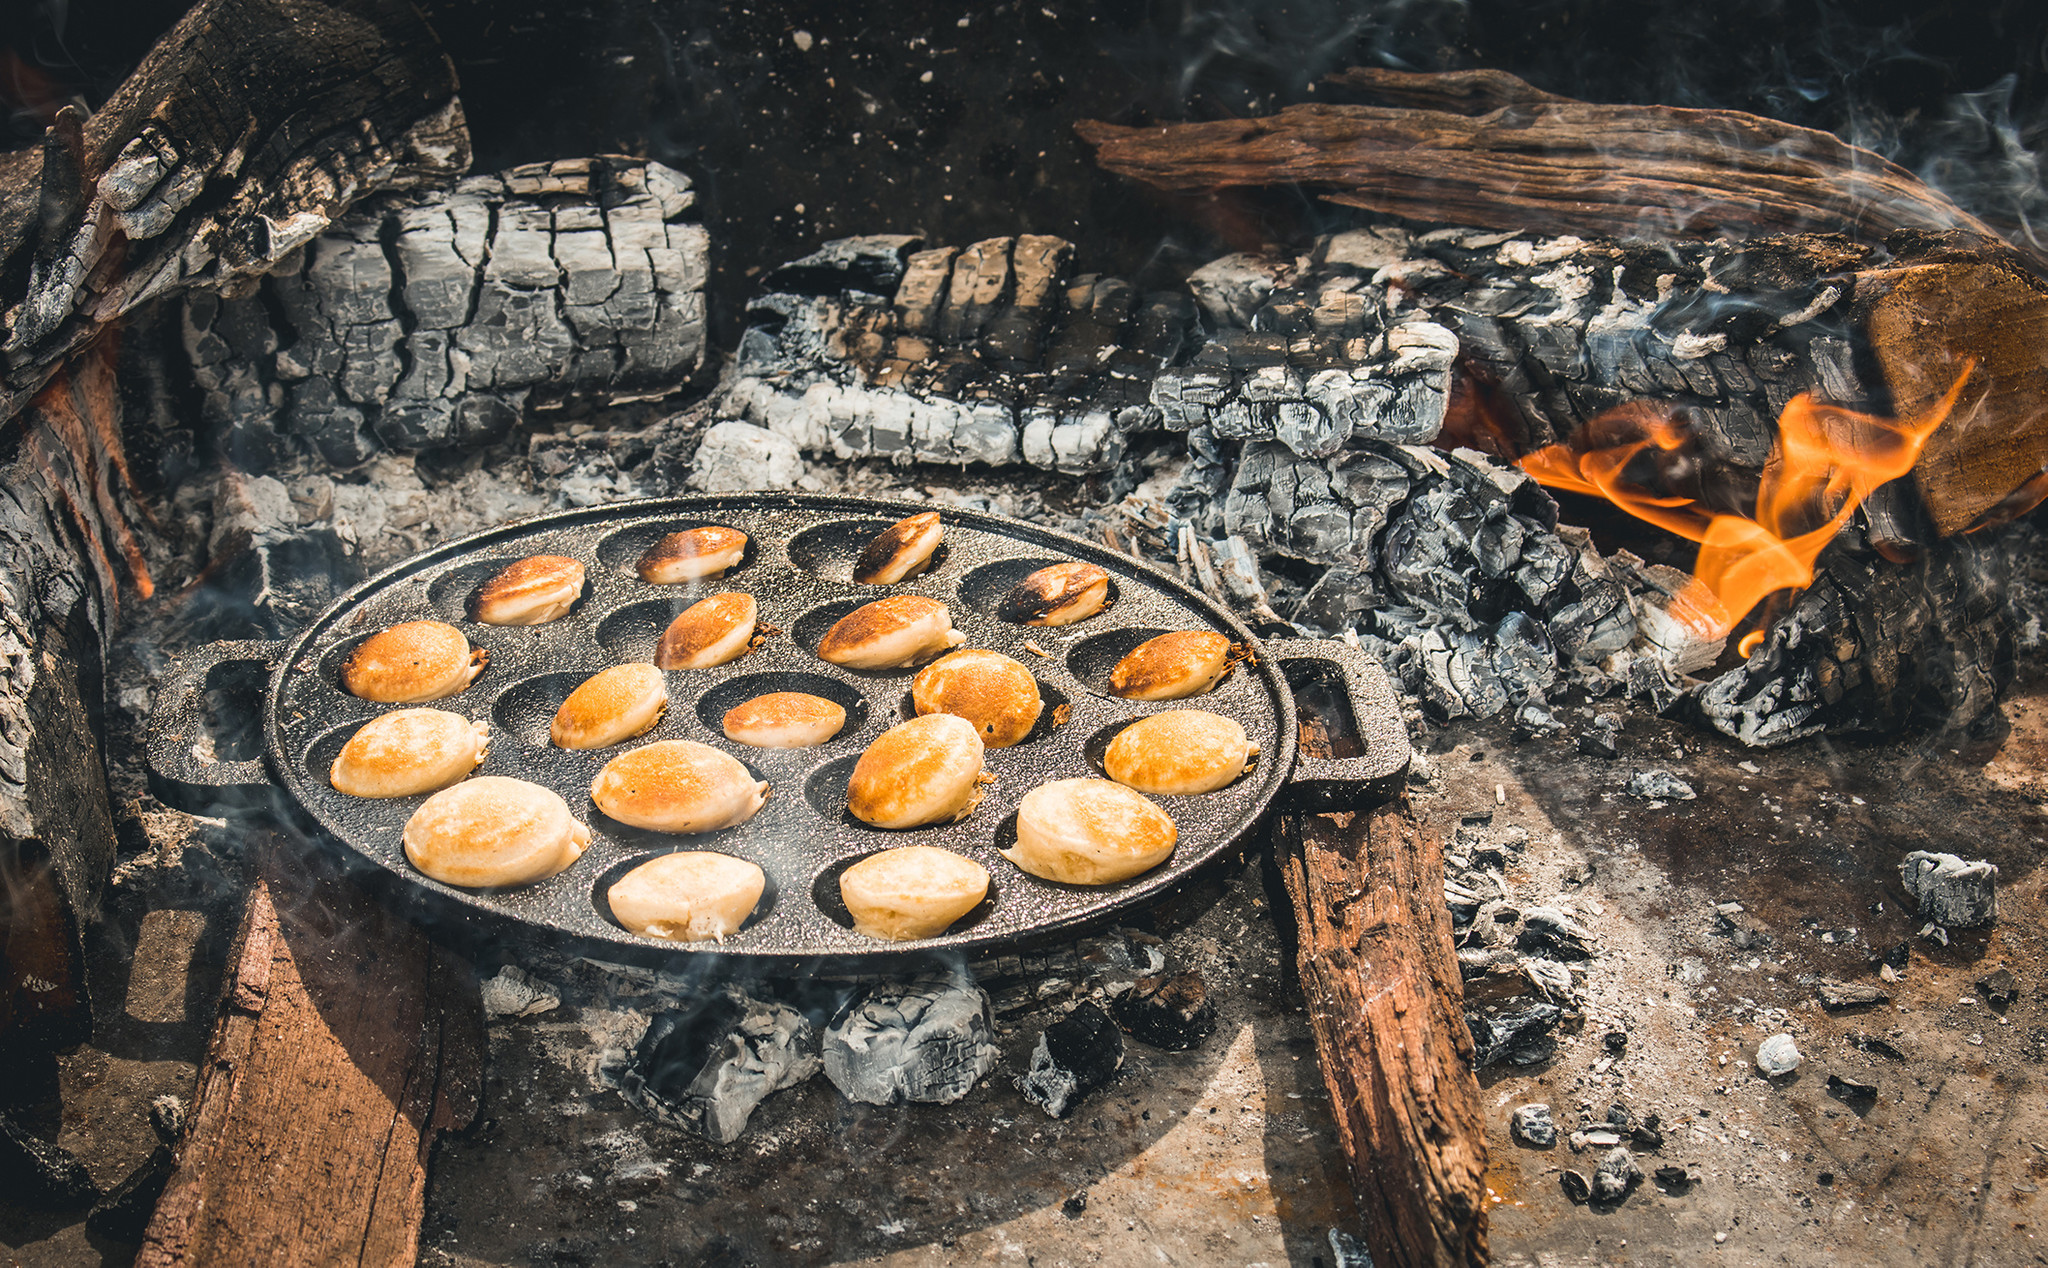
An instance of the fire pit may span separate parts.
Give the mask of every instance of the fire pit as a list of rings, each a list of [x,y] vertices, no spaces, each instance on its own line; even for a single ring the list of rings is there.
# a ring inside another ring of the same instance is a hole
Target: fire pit
[[[2026,1256],[2038,1186],[2042,782],[2040,502],[2048,487],[2048,271],[2040,249],[2038,31],[2000,10],[1890,28],[1861,13],[1633,14],[1624,51],[1607,24],[1460,6],[857,13],[598,1],[536,22],[437,0],[202,0],[174,24],[78,0],[0,19],[0,86],[17,142],[0,164],[0,880],[0,1048],[21,1075],[0,1103],[0,1233],[27,1258],[306,1263],[835,1262],[910,1258],[1468,1264],[1593,1256],[1994,1260]],[[602,821],[586,796],[596,761],[546,744],[549,712],[588,673],[644,658],[677,605],[628,568],[654,531],[699,522],[738,524],[755,543],[735,581],[782,631],[733,665],[672,675],[664,735],[721,743],[721,711],[756,688],[811,688],[848,708],[845,734],[806,755],[733,749],[774,791],[759,817],[708,842],[767,871],[762,913],[720,947],[656,944],[611,922],[603,892],[624,868],[684,842]],[[994,899],[938,940],[872,944],[835,909],[837,869],[887,843],[841,810],[854,755],[907,709],[907,674],[862,675],[813,655],[825,624],[865,596],[845,566],[864,535],[922,509],[950,525],[941,566],[905,588],[948,603],[963,633],[1028,665],[1058,723],[990,759],[996,790],[966,822],[919,834],[988,865]],[[373,806],[327,787],[327,760],[370,709],[333,681],[352,643],[402,616],[455,621],[492,660],[448,708],[493,727],[486,767],[551,786],[598,829],[591,857],[526,890],[479,894],[424,879],[394,844],[415,798]],[[1179,624],[1217,631],[1257,652],[1206,704],[1246,725],[1262,759],[1226,791],[1171,802],[1181,848],[1155,875],[1087,892],[1029,880],[996,853],[1033,781],[1091,773],[1130,706],[1098,690],[1113,653]],[[475,625],[467,602],[487,571],[540,549],[583,559],[594,581],[570,617],[533,630]],[[1057,558],[1100,564],[1118,602],[1069,631],[1024,631],[990,612],[1004,581]]]

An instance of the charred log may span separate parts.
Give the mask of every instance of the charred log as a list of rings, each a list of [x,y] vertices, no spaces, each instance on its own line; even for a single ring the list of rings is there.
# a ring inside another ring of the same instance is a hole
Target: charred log
[[[463,172],[470,154],[451,67],[416,9],[404,0],[358,0],[289,4],[276,0],[205,0],[163,38],[109,101],[88,120],[73,109],[59,117],[40,148],[0,158],[0,419],[18,412],[62,363],[108,324],[147,302],[197,286],[215,287],[263,272],[326,228],[351,202],[374,190],[442,184]]]
[[[696,373],[704,356],[707,234],[687,216],[696,199],[687,178],[659,164],[611,157],[537,164],[463,181],[450,190],[390,196],[360,208],[282,260],[248,294],[193,293],[185,303],[185,337],[207,422],[220,448],[246,470],[265,472],[310,449],[327,465],[353,468],[385,448],[405,452],[480,446],[507,436],[529,405],[556,403],[571,395],[612,401],[670,394]]]

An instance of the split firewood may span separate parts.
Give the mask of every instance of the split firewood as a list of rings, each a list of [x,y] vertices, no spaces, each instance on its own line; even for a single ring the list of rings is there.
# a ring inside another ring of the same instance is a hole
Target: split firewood
[[[269,832],[257,842],[265,862],[246,907],[176,1164],[135,1261],[149,1268],[217,1263],[411,1265],[417,1257],[428,1157],[439,1134],[466,1126],[478,1107],[484,1038],[478,987],[468,962],[430,942],[415,923],[379,902],[332,866],[300,855],[311,845]]]
[[[1084,121],[1076,129],[1106,169],[1179,193],[1239,186],[1300,185],[1322,189],[1330,201],[1425,223],[1600,236],[1749,237],[1805,232],[1845,232],[1876,244],[1897,230],[1962,231],[1995,242],[1996,232],[1904,169],[1831,135],[1735,111],[1586,103],[1543,93],[1503,72],[1436,77],[1377,70],[1351,70],[1330,82],[1398,105],[1300,104],[1263,118],[1139,127]]]
[[[1334,813],[1280,815],[1274,831],[1275,856],[1293,907],[1299,972],[1341,1146],[1349,1161],[1369,1249],[1376,1264],[1457,1268],[1487,1263],[1485,1128],[1448,909],[1443,902],[1444,866],[1441,838],[1418,822],[1404,794],[1384,805]],[[1304,754],[1344,757],[1346,741],[1310,721],[1301,728]]]

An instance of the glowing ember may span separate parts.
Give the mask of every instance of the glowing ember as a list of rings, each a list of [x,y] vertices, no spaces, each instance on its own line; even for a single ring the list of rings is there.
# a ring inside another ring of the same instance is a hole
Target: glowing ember
[[[1721,638],[1770,593],[1811,583],[1814,561],[1859,506],[1879,486],[1911,471],[1928,439],[1946,419],[1973,367],[1969,365],[1945,395],[1917,419],[1896,420],[1849,411],[1802,393],[1789,402],[1779,420],[1777,439],[1757,486],[1754,516],[1712,510],[1689,496],[1672,496],[1643,487],[1628,471],[1649,469],[1669,482],[1689,467],[1692,437],[1688,423],[1642,403],[1621,407],[1594,418],[1567,444],[1552,445],[1526,455],[1518,464],[1546,486],[1602,497],[1643,520],[1701,545],[1692,582],[1672,607],[1703,639]],[[1746,656],[1763,640],[1761,630],[1743,638],[1738,649]]]

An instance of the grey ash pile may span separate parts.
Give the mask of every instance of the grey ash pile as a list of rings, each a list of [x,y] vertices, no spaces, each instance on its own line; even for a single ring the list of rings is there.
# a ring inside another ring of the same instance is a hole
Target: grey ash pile
[[[1418,236],[1386,227],[1325,237],[1298,259],[1232,255],[1194,272],[1186,289],[1145,293],[1118,279],[1071,271],[1071,248],[1056,239],[1022,236],[929,251],[907,236],[838,241],[770,274],[716,404],[805,454],[911,463],[1020,464],[1092,479],[1107,508],[1081,513],[1083,531],[1178,569],[1220,597],[1309,634],[1355,638],[1384,659],[1409,693],[1441,720],[1518,711],[1531,726],[1549,725],[1545,703],[1565,687],[1642,696],[1661,709],[1689,699],[1711,725],[1756,744],[1897,721],[1912,711],[1971,718],[1992,700],[2003,654],[1998,610],[2004,562],[1983,544],[1939,545],[1910,568],[1883,563],[1869,543],[1907,533],[1893,499],[1882,499],[1823,559],[1823,574],[1750,662],[1703,680],[1724,650],[1691,634],[1670,610],[1688,575],[1621,550],[1603,555],[1520,470],[1468,447],[1476,406],[1454,398],[1454,364],[1488,387],[1485,433],[1518,448],[1559,441],[1604,408],[1648,397],[1687,413],[1709,466],[1729,477],[1701,497],[1738,502],[1771,448],[1772,418],[1800,390],[1846,405],[1868,404],[1849,344],[1830,315],[1844,293],[1808,260],[1725,244],[1659,247],[1446,230]]]

